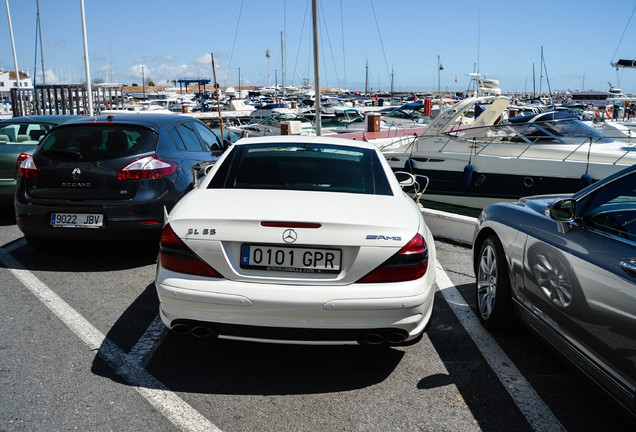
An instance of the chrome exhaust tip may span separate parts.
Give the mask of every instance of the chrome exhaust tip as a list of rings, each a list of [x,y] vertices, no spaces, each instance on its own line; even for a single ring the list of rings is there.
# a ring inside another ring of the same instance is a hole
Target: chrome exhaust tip
[[[175,333],[183,335],[185,334],[189,334],[192,330],[190,326],[186,324],[181,323],[177,323],[171,327],[171,330]]]
[[[407,335],[403,333],[397,332],[392,332],[386,335],[386,341],[391,344],[399,344],[405,341],[407,337]]]
[[[216,331],[213,328],[205,326],[197,326],[193,328],[192,328],[191,332],[193,336],[201,338],[212,337],[217,337],[218,335]]]
[[[381,334],[375,333],[366,333],[368,334],[363,334],[360,338],[360,339],[359,343],[363,344],[372,345],[378,345],[384,343],[384,338]]]

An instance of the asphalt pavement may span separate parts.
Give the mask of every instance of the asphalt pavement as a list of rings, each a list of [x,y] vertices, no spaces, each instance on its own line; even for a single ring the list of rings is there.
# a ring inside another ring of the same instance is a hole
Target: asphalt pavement
[[[139,430],[286,431],[526,431],[538,430],[607,431],[636,430],[636,422],[520,325],[492,337],[474,325],[474,278],[468,248],[448,242],[435,242],[440,268],[431,328],[417,344],[391,348],[280,345],[204,339],[168,333],[157,320],[158,302],[153,283],[157,251],[151,246],[125,242],[109,244],[61,243],[54,253],[42,254],[30,248],[15,225],[10,207],[0,208],[0,343],[0,431],[70,430],[117,431]]]

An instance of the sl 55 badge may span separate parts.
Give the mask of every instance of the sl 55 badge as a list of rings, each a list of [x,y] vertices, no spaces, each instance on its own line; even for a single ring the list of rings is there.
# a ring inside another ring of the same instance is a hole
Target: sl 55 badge
[[[216,233],[216,229],[212,229],[204,228],[200,232],[198,228],[189,228],[187,234],[188,235],[215,235]]]

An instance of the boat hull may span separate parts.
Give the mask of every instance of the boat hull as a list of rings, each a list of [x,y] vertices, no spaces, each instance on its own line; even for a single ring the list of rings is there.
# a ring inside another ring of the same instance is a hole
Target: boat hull
[[[497,157],[458,155],[450,155],[438,153],[429,155],[410,155],[384,154],[393,170],[410,172],[416,176],[420,185],[427,185],[422,199],[432,201],[480,209],[494,202],[515,200],[525,196],[561,193],[573,193],[604,177],[625,167],[623,165],[591,163],[544,159],[513,159],[503,160]]]

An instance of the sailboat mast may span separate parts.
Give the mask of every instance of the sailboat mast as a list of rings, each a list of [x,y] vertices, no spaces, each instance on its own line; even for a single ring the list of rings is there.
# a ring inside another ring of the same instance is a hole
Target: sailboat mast
[[[536,97],[536,81],[535,70],[535,66],[533,62],[533,97]]]
[[[219,96],[219,86],[216,79],[215,65],[213,53],[211,53],[211,59],[213,75],[213,79],[214,81],[213,86],[215,91],[217,104],[218,113],[220,124],[221,141],[224,142],[225,139],[223,123],[223,119],[221,111],[221,106]]]
[[[321,106],[320,83],[319,53],[318,40],[318,15],[317,0],[312,0],[312,12],[313,34],[313,44],[314,66],[315,103],[314,105],[316,117],[316,135],[321,137]]]
[[[285,73],[284,52],[283,32],[281,30],[281,65],[282,85],[282,96],[285,97]]]
[[[85,16],[84,0],[80,0],[82,28],[84,48],[85,71],[86,75],[87,101],[89,116],[93,117],[93,106],[92,91],[90,71],[89,62],[86,31]]]
[[[40,46],[41,66],[42,70],[42,81],[44,85],[46,84],[45,77],[45,73],[43,55],[43,45],[42,41],[41,22],[39,6],[39,0],[36,0],[37,12],[38,30],[39,34]]]
[[[366,61],[365,76],[365,95],[369,94],[368,93],[368,60]]]
[[[12,47],[13,57],[14,63],[15,73],[17,88],[20,89],[19,73],[16,53],[13,33],[12,24],[9,5],[8,0],[5,0],[6,7],[9,26],[10,35]]]
[[[539,96],[541,96],[542,88],[543,70],[543,46],[541,46],[541,55],[540,74],[540,79],[539,92]]]

